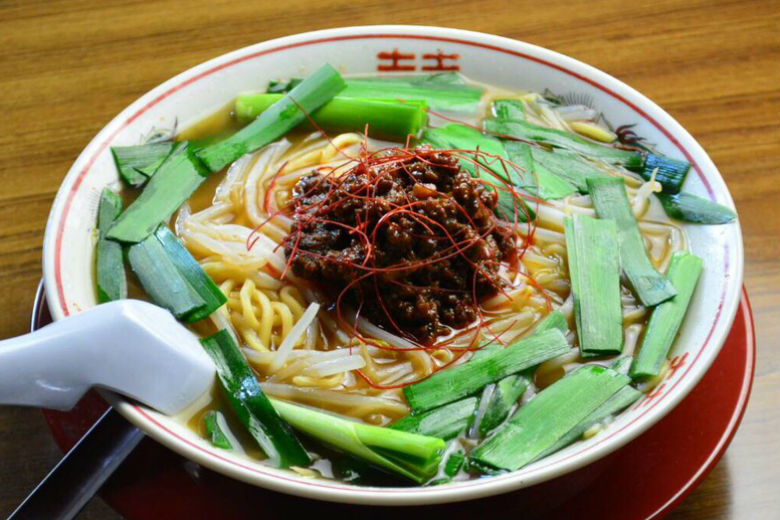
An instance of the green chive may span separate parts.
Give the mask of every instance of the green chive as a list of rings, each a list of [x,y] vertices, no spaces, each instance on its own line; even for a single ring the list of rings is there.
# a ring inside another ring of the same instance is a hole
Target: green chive
[[[534,330],[534,333],[539,333],[554,328],[559,330],[564,334],[568,333],[568,322],[563,313],[559,310],[552,310],[545,318],[540,321]]]
[[[621,374],[628,375],[630,367],[633,361],[633,357],[629,355],[625,355],[617,358],[610,364],[610,368]]]
[[[515,141],[505,141],[504,146],[510,161],[522,169],[522,172],[514,172],[521,178],[514,184],[527,187],[527,191],[545,200],[551,200],[564,198],[576,192],[576,187],[564,178],[557,175],[540,163],[534,160],[531,147],[526,143]]]
[[[409,404],[415,412],[426,411],[467,396],[479,390],[486,385],[569,351],[569,345],[560,330],[551,329],[525,339],[507,347],[462,364],[437,373],[425,380],[404,388],[404,393]]]
[[[192,255],[172,232],[166,226],[160,226],[154,234],[165,250],[167,256],[176,267],[179,272],[205,303],[202,307],[186,315],[186,321],[193,322],[207,317],[226,302],[227,298],[213,281],[205,272]]]
[[[473,437],[486,435],[501,424],[509,414],[529,385],[536,367],[531,367],[518,374],[509,376],[497,382],[484,387],[475,414],[475,418],[469,434]],[[565,316],[558,310],[554,310],[538,323],[532,334],[538,334],[551,329],[556,329],[565,335],[568,331],[568,326]],[[502,347],[498,345],[491,345],[476,352],[472,357],[472,361]]]
[[[586,365],[547,387],[517,411],[496,434],[478,446],[470,456],[476,463],[512,471],[516,470],[535,460],[555,446],[557,442],[606,402],[630,381],[627,377],[600,366]]]
[[[118,194],[106,188],[101,194],[98,209],[98,217],[97,221],[98,237],[96,248],[96,271],[98,300],[100,303],[127,298],[127,285],[121,244],[105,239],[106,232],[122,212],[122,201]]]
[[[268,93],[288,93],[299,84],[303,81],[303,78],[292,78],[288,80],[274,80],[270,81],[268,87],[266,91]]]
[[[111,147],[111,151],[119,174],[123,180],[133,187],[139,187],[146,183],[148,179],[154,172],[152,169],[150,174],[145,168],[155,163],[158,167],[171,152],[175,144],[170,141],[166,141],[134,146],[127,146]]]
[[[426,102],[415,101],[403,102],[370,99],[350,98],[336,96],[311,114],[312,119],[319,128],[329,132],[357,132],[362,134],[367,127],[369,136],[380,139],[403,141],[410,135],[416,136],[427,121]],[[242,123],[250,122],[282,98],[283,94],[244,94],[237,97],[235,103],[235,116]]]
[[[428,144],[436,149],[478,150],[490,155],[475,154],[470,158],[462,157],[458,160],[462,168],[470,173],[472,177],[483,179],[488,189],[496,189],[498,193],[498,201],[496,211],[498,217],[508,221],[514,221],[517,212],[517,222],[526,222],[535,218],[535,212],[520,198],[514,195],[502,181],[523,190],[522,179],[514,168],[502,161],[508,157],[500,141],[464,125],[450,124],[443,127],[426,129],[422,135],[421,144]],[[462,155],[469,156],[463,151]]]
[[[736,218],[736,214],[729,208],[720,204],[711,201],[686,192],[682,192],[675,194],[668,194],[662,193],[657,195],[666,214],[670,217],[683,221],[704,224],[723,224],[731,222]]]
[[[280,416],[262,390],[255,376],[238,347],[227,330],[222,330],[200,341],[215,363],[218,377],[223,392],[240,422],[245,426],[269,459],[272,464],[284,468],[292,466],[304,467],[311,464],[311,459],[292,431],[290,427]]]
[[[426,130],[426,135],[433,134],[441,141],[446,142],[450,148],[461,150],[479,150],[480,154],[475,154],[472,159],[495,174],[499,178],[506,182],[511,182],[508,165],[504,164],[502,160],[507,158],[503,145],[499,140],[484,134],[478,130],[461,124],[452,123],[441,127]],[[465,167],[471,171],[476,168],[473,161],[461,161]],[[498,179],[485,173],[487,181],[496,184]]]
[[[228,438],[225,434],[220,423],[225,421],[222,414],[215,410],[210,410],[203,417],[205,428],[210,441],[216,447],[227,450],[231,450],[233,447]]]
[[[465,453],[462,451],[454,451],[447,459],[444,469],[444,473],[449,477],[454,477],[460,470],[462,468],[465,461]]]
[[[462,75],[456,72],[440,72],[442,73],[413,75],[370,76],[346,79],[345,81],[349,83],[354,81],[364,83],[371,82],[379,86],[383,85],[396,84],[421,87],[466,86],[466,82]],[[288,80],[270,81],[266,93],[286,93],[303,81],[303,78],[292,78]],[[469,90],[474,89],[471,86]]]
[[[443,464],[441,472],[442,476],[429,482],[428,485],[441,485],[451,482],[463,467],[466,461],[466,457],[465,453],[460,447],[455,451],[449,451]]]
[[[619,164],[631,169],[644,167],[644,157],[641,153],[607,146],[585,139],[569,132],[536,125],[523,121],[507,121],[495,119],[489,119],[484,122],[484,127],[487,133],[501,137],[508,137],[533,142],[538,142],[580,153],[611,164]]]
[[[655,180],[662,184],[664,193],[676,193],[680,191],[690,168],[690,164],[685,161],[670,158],[650,153],[647,153],[645,157],[645,163],[643,167],[639,172],[645,180],[649,180],[655,176]]]
[[[524,103],[518,99],[497,99],[493,101],[492,106],[493,115],[498,119],[511,121],[518,120],[522,121],[526,119],[526,109]]]
[[[144,183],[156,173],[160,166],[164,163],[167,158],[167,155],[145,166],[137,167],[136,171],[140,173],[146,177]]]
[[[140,243],[132,245],[128,250],[128,257],[131,267],[149,296],[155,303],[168,309],[178,318],[189,323],[205,318],[227,301],[225,296],[173,233],[163,225],[155,233]]]
[[[672,258],[667,275],[669,280],[677,290],[677,296],[661,304],[654,309],[648,322],[640,348],[631,367],[630,374],[632,378],[653,377],[659,375],[661,369],[685,315],[702,270],[702,259],[688,252],[675,252]]]
[[[332,66],[325,64],[294,88],[280,100],[264,111],[250,124],[228,138],[198,151],[197,155],[211,172],[219,171],[246,153],[250,153],[280,138],[307,119],[305,114],[311,114],[330,100],[345,87],[344,81],[339,74]]]
[[[530,383],[530,377],[523,375],[511,375],[501,380],[495,384],[486,386],[483,390],[477,414],[482,413],[476,431],[472,431],[472,436],[484,437],[504,421],[525,391]]]
[[[602,179],[588,179],[590,197],[599,217],[603,219],[614,219],[617,225],[620,263],[623,272],[644,306],[652,306],[667,300],[675,295],[674,288],[665,277],[656,270],[649,259],[643,239],[626,194],[624,180],[619,176]]]
[[[537,460],[556,452],[579,439],[583,436],[584,433],[595,425],[601,423],[608,418],[622,411],[638,400],[643,394],[630,386],[624,386],[613,395],[605,402],[562,437],[552,446],[545,452],[538,455],[535,460]]]
[[[357,422],[331,414],[273,399],[273,406],[283,418],[296,429],[324,443],[368,462],[383,469],[392,471],[420,484],[425,483],[437,473],[446,443],[441,439]]]
[[[159,224],[171,216],[195,191],[206,178],[209,173],[195,156],[186,141],[178,144],[145,187],[139,196],[122,214],[108,231],[107,237],[113,240],[130,243],[134,243],[142,241],[155,231]]]
[[[179,319],[184,319],[190,314],[203,308],[206,304],[205,300],[195,291],[167,253],[164,246],[154,234],[146,239],[129,247],[127,255],[131,267],[146,292],[155,303],[169,310]]]
[[[549,151],[540,147],[536,146],[532,148],[532,155],[535,161],[546,168],[554,174],[566,180],[574,186],[581,193],[588,193],[587,179],[609,178],[610,176],[577,154],[565,150]]]
[[[565,335],[568,331],[568,325],[565,316],[558,310],[554,310],[538,323],[531,336],[538,333],[551,329],[556,329]],[[469,361],[472,362],[480,359],[490,354],[505,349],[501,344],[493,343],[481,348],[474,353]]]
[[[404,417],[392,424],[390,428],[417,434],[437,437],[447,440],[457,435],[467,428],[476,407],[477,399],[470,397],[429,411]]]
[[[571,218],[565,218],[565,237],[567,248],[569,270],[573,296],[576,322],[581,354],[588,356],[613,354],[622,352],[623,339],[622,314],[617,246],[617,229],[614,220],[599,220],[578,214]]]
[[[418,100],[425,101],[431,109],[436,110],[459,112],[476,112],[484,92],[481,88],[462,84],[452,84],[429,82],[402,82],[398,80],[388,80],[384,78],[348,78],[346,82],[346,88],[339,94],[344,97],[393,100]]]

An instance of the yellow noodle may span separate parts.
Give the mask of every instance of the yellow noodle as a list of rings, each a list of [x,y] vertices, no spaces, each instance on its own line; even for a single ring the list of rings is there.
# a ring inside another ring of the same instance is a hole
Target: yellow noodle
[[[252,281],[248,280],[244,284],[240,292],[240,306],[244,320],[248,322],[249,326],[260,328],[260,323],[256,316],[254,307],[252,304],[252,300],[254,285]]]
[[[288,284],[279,291],[279,297],[280,301],[288,306],[293,314],[296,320],[304,313],[306,305],[304,303],[304,299],[296,287]]]
[[[437,363],[438,366],[441,366],[451,362],[454,357],[454,353],[448,349],[438,349],[431,352],[430,355]]]
[[[318,378],[310,376],[299,375],[292,378],[292,383],[297,386],[306,387],[329,388],[334,388],[340,385],[344,375],[340,373],[331,376]]]
[[[276,317],[278,317],[281,324],[281,338],[285,338],[291,329],[292,329],[294,321],[293,313],[291,311],[290,307],[283,303],[279,302],[272,302],[271,306],[274,311]],[[300,337],[299,344],[303,341],[304,337]]]

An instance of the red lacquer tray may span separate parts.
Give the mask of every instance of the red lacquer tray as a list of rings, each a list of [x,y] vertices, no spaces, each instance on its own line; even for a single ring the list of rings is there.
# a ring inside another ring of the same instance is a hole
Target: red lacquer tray
[[[711,470],[727,448],[741,420],[750,392],[754,368],[755,348],[752,315],[745,291],[732,329],[721,352],[707,373],[686,399],[655,426],[620,450],[584,468],[554,480],[508,494],[463,503],[411,508],[375,508],[321,502],[277,493],[239,482],[209,470],[177,455],[146,437],[102,488],[100,494],[114,509],[128,519],[231,518],[296,519],[312,513],[324,513],[351,518],[362,514],[377,518],[483,518],[486,512],[500,512],[510,518],[591,518],[623,520],[661,518],[673,509]],[[63,451],[69,449],[103,413],[109,405],[92,391],[70,412],[43,411],[56,442]],[[43,292],[40,288],[33,316],[33,327],[39,327],[51,322]]]

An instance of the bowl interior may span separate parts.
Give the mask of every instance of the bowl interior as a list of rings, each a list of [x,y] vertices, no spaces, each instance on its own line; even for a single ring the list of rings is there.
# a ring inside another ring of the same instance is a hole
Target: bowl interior
[[[82,152],[60,187],[47,226],[44,247],[44,277],[53,317],[58,319],[96,304],[93,267],[95,217],[100,191],[106,186],[120,187],[109,146],[136,144],[152,130],[187,126],[228,103],[240,91],[261,89],[271,79],[306,75],[326,61],[348,74],[381,72],[391,74],[457,69],[472,79],[513,89],[543,91],[581,96],[591,102],[613,126],[634,125],[632,130],[667,156],[687,159],[693,165],[684,189],[733,208],[733,203],[720,174],[697,142],[672,118],[644,96],[610,76],[570,58],[525,43],[489,35],[450,29],[410,26],[383,26],[334,29],[284,38],[251,46],[215,59],[180,74],[140,98],[105,127]],[[381,504],[417,504],[464,500],[520,488],[569,472],[617,449],[656,422],[690,391],[717,355],[735,314],[742,280],[742,242],[738,223],[724,226],[685,226],[692,251],[704,259],[705,269],[672,355],[674,369],[653,393],[639,401],[600,434],[513,473],[492,478],[429,488],[370,488],[304,478],[287,471],[270,468],[212,446],[169,417],[109,395],[116,408],[155,439],[195,461],[239,479],[276,490],[329,500]]]

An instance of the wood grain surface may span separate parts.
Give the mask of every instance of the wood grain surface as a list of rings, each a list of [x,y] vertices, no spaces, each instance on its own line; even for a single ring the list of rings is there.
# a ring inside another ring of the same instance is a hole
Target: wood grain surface
[[[35,289],[41,275],[41,240],[49,208],[58,186],[76,157],[97,131],[133,100],[166,79],[209,58],[258,41],[309,30],[348,25],[388,23],[431,24],[483,31],[523,40],[570,55],[614,75],[652,98],[681,122],[706,149],[726,179],[739,210],[745,242],[746,281],[756,319],[758,354],[753,394],[740,430],[719,465],[671,516],[675,519],[760,519],[780,517],[780,271],[780,3],[776,1],[713,1],[699,0],[550,2],[511,2],[499,0],[428,2],[417,0],[298,0],[293,2],[213,1],[0,1],[0,293],[0,338],[26,333]],[[6,516],[60,456],[38,410],[4,407],[0,409],[0,515]],[[83,514],[82,518],[117,518],[108,507],[95,499]]]

